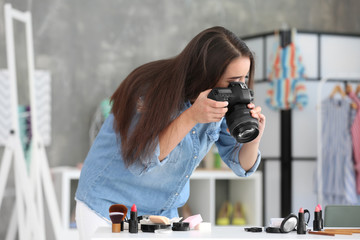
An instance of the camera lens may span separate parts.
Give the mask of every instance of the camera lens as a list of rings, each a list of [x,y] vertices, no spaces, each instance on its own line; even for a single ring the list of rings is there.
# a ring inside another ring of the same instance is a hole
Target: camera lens
[[[244,143],[249,142],[256,138],[258,136],[259,132],[257,125],[257,123],[251,122],[246,122],[244,123],[240,123],[239,125],[235,126],[231,134],[237,141],[237,142]]]
[[[238,136],[238,138],[247,138],[252,136],[256,130],[256,129],[252,127],[248,129],[245,129],[245,130],[241,132],[242,131],[239,131]]]
[[[226,115],[226,119],[231,135],[235,138],[237,142],[242,143],[250,142],[258,136],[259,132],[258,125],[258,121],[250,115],[250,111],[245,104],[236,104],[230,111],[230,108]]]
[[[225,116],[228,127],[231,135],[235,138],[237,142],[242,143],[250,142],[257,137],[259,133],[258,124],[258,120],[252,117],[250,113],[250,109],[247,108],[247,104],[253,101],[254,97],[254,94],[252,90],[247,88],[246,84],[241,82],[230,82],[228,88],[215,88],[209,93],[208,98],[218,101],[228,101],[229,103],[227,112]]]

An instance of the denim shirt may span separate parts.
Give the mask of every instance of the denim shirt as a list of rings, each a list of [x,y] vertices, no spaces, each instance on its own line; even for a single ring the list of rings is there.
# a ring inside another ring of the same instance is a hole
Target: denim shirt
[[[138,215],[160,215],[172,218],[178,216],[177,209],[185,204],[189,197],[189,178],[194,170],[205,156],[215,142],[222,159],[232,170],[237,175],[243,177],[251,175],[257,168],[260,162],[260,151],[254,165],[249,171],[245,171],[239,164],[238,154],[242,144],[237,143],[233,137],[227,132],[227,126],[224,117],[221,121],[204,124],[197,124],[170,153],[165,159],[159,161],[160,148],[158,143],[152,156],[147,163],[136,163],[127,168],[122,158],[119,139],[113,128],[114,117],[111,113],[104,123],[87,156],[82,169],[76,194],[76,200],[81,201],[102,217],[109,219],[109,207],[113,204],[123,204],[129,209],[128,215],[133,204],[137,205]],[[190,103],[186,103],[186,108],[190,107]]]

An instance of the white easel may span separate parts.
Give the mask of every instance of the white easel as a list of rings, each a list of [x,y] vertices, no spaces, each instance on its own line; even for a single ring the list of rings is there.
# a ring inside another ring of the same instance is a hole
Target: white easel
[[[60,239],[61,231],[61,225],[59,208],[52,183],[50,171],[43,142],[38,132],[36,104],[36,91],[34,77],[34,58],[32,28],[31,14],[28,12],[21,12],[12,8],[10,4],[5,4],[5,22],[6,30],[7,58],[11,90],[11,113],[12,123],[8,140],[5,149],[0,171],[0,207],[3,196],[12,158],[14,155],[14,164],[16,195],[16,203],[12,214],[6,240],[15,239],[17,226],[20,240],[34,239],[45,240],[44,206],[43,201],[43,193],[45,195],[54,233],[56,239]],[[30,179],[27,172],[25,162],[24,153],[21,145],[19,132],[17,83],[15,57],[14,34],[13,19],[23,22],[26,27],[26,40],[30,97],[31,120],[32,136],[32,150],[30,172]]]

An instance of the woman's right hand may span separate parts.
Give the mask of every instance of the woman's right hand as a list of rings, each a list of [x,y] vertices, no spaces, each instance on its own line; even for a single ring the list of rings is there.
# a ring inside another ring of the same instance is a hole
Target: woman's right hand
[[[190,115],[196,123],[202,123],[217,122],[221,120],[225,115],[228,109],[227,107],[229,102],[225,101],[216,101],[209,98],[208,99],[208,95],[212,89],[208,89],[208,90],[201,92],[198,97],[192,105],[188,110],[192,112],[191,113]]]
[[[207,97],[211,90],[205,90],[207,91],[201,92],[191,107],[186,110],[181,114],[173,121],[159,134],[159,138],[160,152],[158,159],[161,161],[172,151],[197,123],[206,123],[220,121],[227,111],[228,102],[215,101]]]

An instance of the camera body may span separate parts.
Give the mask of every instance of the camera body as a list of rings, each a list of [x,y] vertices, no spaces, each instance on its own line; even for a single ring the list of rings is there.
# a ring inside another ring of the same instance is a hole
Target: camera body
[[[231,135],[235,138],[237,142],[242,143],[250,142],[257,137],[259,133],[258,124],[258,120],[252,117],[250,113],[250,109],[246,105],[254,100],[253,94],[252,90],[247,88],[246,84],[242,82],[231,82],[227,88],[215,88],[209,93],[208,98],[218,101],[228,101],[228,111],[225,116],[228,127]]]

